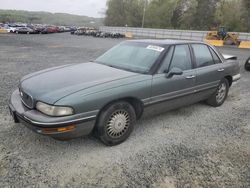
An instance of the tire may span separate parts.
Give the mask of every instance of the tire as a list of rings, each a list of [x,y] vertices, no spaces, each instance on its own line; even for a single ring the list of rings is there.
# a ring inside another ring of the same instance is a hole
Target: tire
[[[245,63],[245,70],[250,71],[250,57]]]
[[[121,101],[109,105],[105,108],[102,111],[99,116],[95,129],[96,136],[106,145],[111,146],[117,145],[125,141],[130,135],[134,128],[134,125],[136,121],[136,116],[134,108],[127,102],[123,101]]]
[[[233,45],[234,44],[233,41],[229,40],[231,39],[226,39],[224,42],[225,45]]]
[[[222,105],[226,99],[228,95],[229,87],[229,83],[227,79],[223,78],[221,81],[214,94],[206,101],[207,103],[208,104],[214,107],[218,107]]]

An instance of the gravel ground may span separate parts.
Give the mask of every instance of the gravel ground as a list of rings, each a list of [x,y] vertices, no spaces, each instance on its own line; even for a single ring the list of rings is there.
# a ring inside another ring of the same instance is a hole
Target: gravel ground
[[[46,68],[71,63],[78,63],[93,59],[122,40],[112,39],[98,39],[81,36],[72,36],[68,34],[54,34],[52,35],[0,35],[0,151],[0,187],[117,187],[198,187],[250,187],[250,79],[250,73],[243,70],[243,63],[250,54],[250,50],[242,50],[235,48],[219,48],[224,53],[236,55],[240,58],[242,79],[231,88],[228,99],[222,107],[214,108],[201,103],[193,105],[145,119],[140,120],[130,138],[122,144],[114,147],[107,147],[91,136],[66,142],[62,142],[33,133],[22,125],[13,123],[8,111],[7,104],[10,94],[16,87],[20,78],[26,74]]]

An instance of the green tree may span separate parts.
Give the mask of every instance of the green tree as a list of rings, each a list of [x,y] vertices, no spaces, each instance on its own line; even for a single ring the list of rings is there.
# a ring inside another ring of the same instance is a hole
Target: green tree
[[[112,26],[123,26],[127,25],[133,27],[139,27],[141,24],[143,11],[144,5],[144,0],[110,0],[106,3],[108,8],[106,12],[105,25]]]
[[[232,31],[250,31],[250,0],[180,0],[112,0],[108,0],[107,5],[107,9],[105,21],[105,25],[112,26],[124,26],[126,25],[134,27],[141,27],[143,14],[144,5],[145,1],[147,2],[144,27],[155,28],[167,28],[184,29],[205,30],[209,30],[214,27],[222,26],[226,26]]]
[[[218,4],[216,11],[215,18],[217,25],[228,27],[229,31],[243,31],[247,30],[246,25],[243,20],[245,19],[243,17],[244,13],[244,8],[242,0],[221,0]],[[232,12],[233,10],[233,14]]]
[[[174,9],[176,6],[176,1],[174,0],[152,0],[149,4],[146,12],[145,23],[145,27],[162,28],[172,28],[171,20],[173,16]]]
[[[195,12],[196,14],[197,3],[198,5],[197,0],[188,0],[186,4],[185,10],[182,15],[179,19],[179,29],[196,29],[193,27],[194,17]]]
[[[246,31],[250,32],[250,0],[243,0],[242,4],[243,10],[243,20],[242,20],[244,25],[246,29]]]
[[[185,0],[178,0],[176,3],[175,9],[173,11],[173,15],[171,19],[171,23],[174,29],[175,28],[179,28],[181,24],[181,19],[186,9],[187,3],[189,1]]]
[[[107,6],[108,8],[106,12],[105,25],[110,26],[124,26],[126,22],[125,13],[125,7],[124,0],[110,0],[107,2]]]
[[[207,1],[201,0],[197,0],[197,4],[196,11],[193,16],[194,16],[194,21],[192,25],[193,28],[201,30],[209,30],[211,26],[215,24],[214,22],[215,18],[216,7],[219,0],[205,0]]]

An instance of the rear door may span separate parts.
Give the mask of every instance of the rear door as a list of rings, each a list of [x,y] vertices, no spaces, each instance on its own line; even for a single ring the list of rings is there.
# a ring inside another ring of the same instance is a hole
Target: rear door
[[[195,71],[196,71],[196,75],[195,92],[201,94],[206,98],[214,92],[220,81],[223,76],[223,72],[224,70],[222,67],[222,63],[219,57],[212,48],[204,44],[192,44],[193,55],[196,68]]]
[[[163,61],[162,65],[158,71],[158,73],[153,76],[152,85],[152,98],[151,102],[154,103],[166,101],[167,103],[164,108],[167,109],[171,109],[183,104],[183,101],[179,100],[182,97],[191,96],[194,92],[194,86],[196,77],[191,58],[190,47],[186,44],[178,45],[170,47],[169,51],[164,60]],[[183,75],[174,75],[169,78],[166,77],[167,73],[173,68],[178,68],[183,71]],[[174,102],[174,101],[178,101],[178,104]],[[190,101],[189,99],[184,101]]]

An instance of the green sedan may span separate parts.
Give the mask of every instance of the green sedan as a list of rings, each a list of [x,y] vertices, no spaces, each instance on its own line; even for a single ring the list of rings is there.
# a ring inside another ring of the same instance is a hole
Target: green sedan
[[[10,113],[16,123],[22,123],[37,133],[50,136],[60,140],[66,140],[94,133],[104,143],[111,146],[119,144],[126,140],[133,130],[136,121],[151,110],[161,112],[202,101],[206,101],[210,105],[217,107],[223,104],[228,95],[228,91],[233,82],[240,79],[239,64],[235,56],[223,56],[212,46],[199,42],[171,40],[132,40],[123,42],[114,47],[92,62],[66,65],[45,70],[28,75],[22,78],[18,87],[11,96],[9,104]]]

